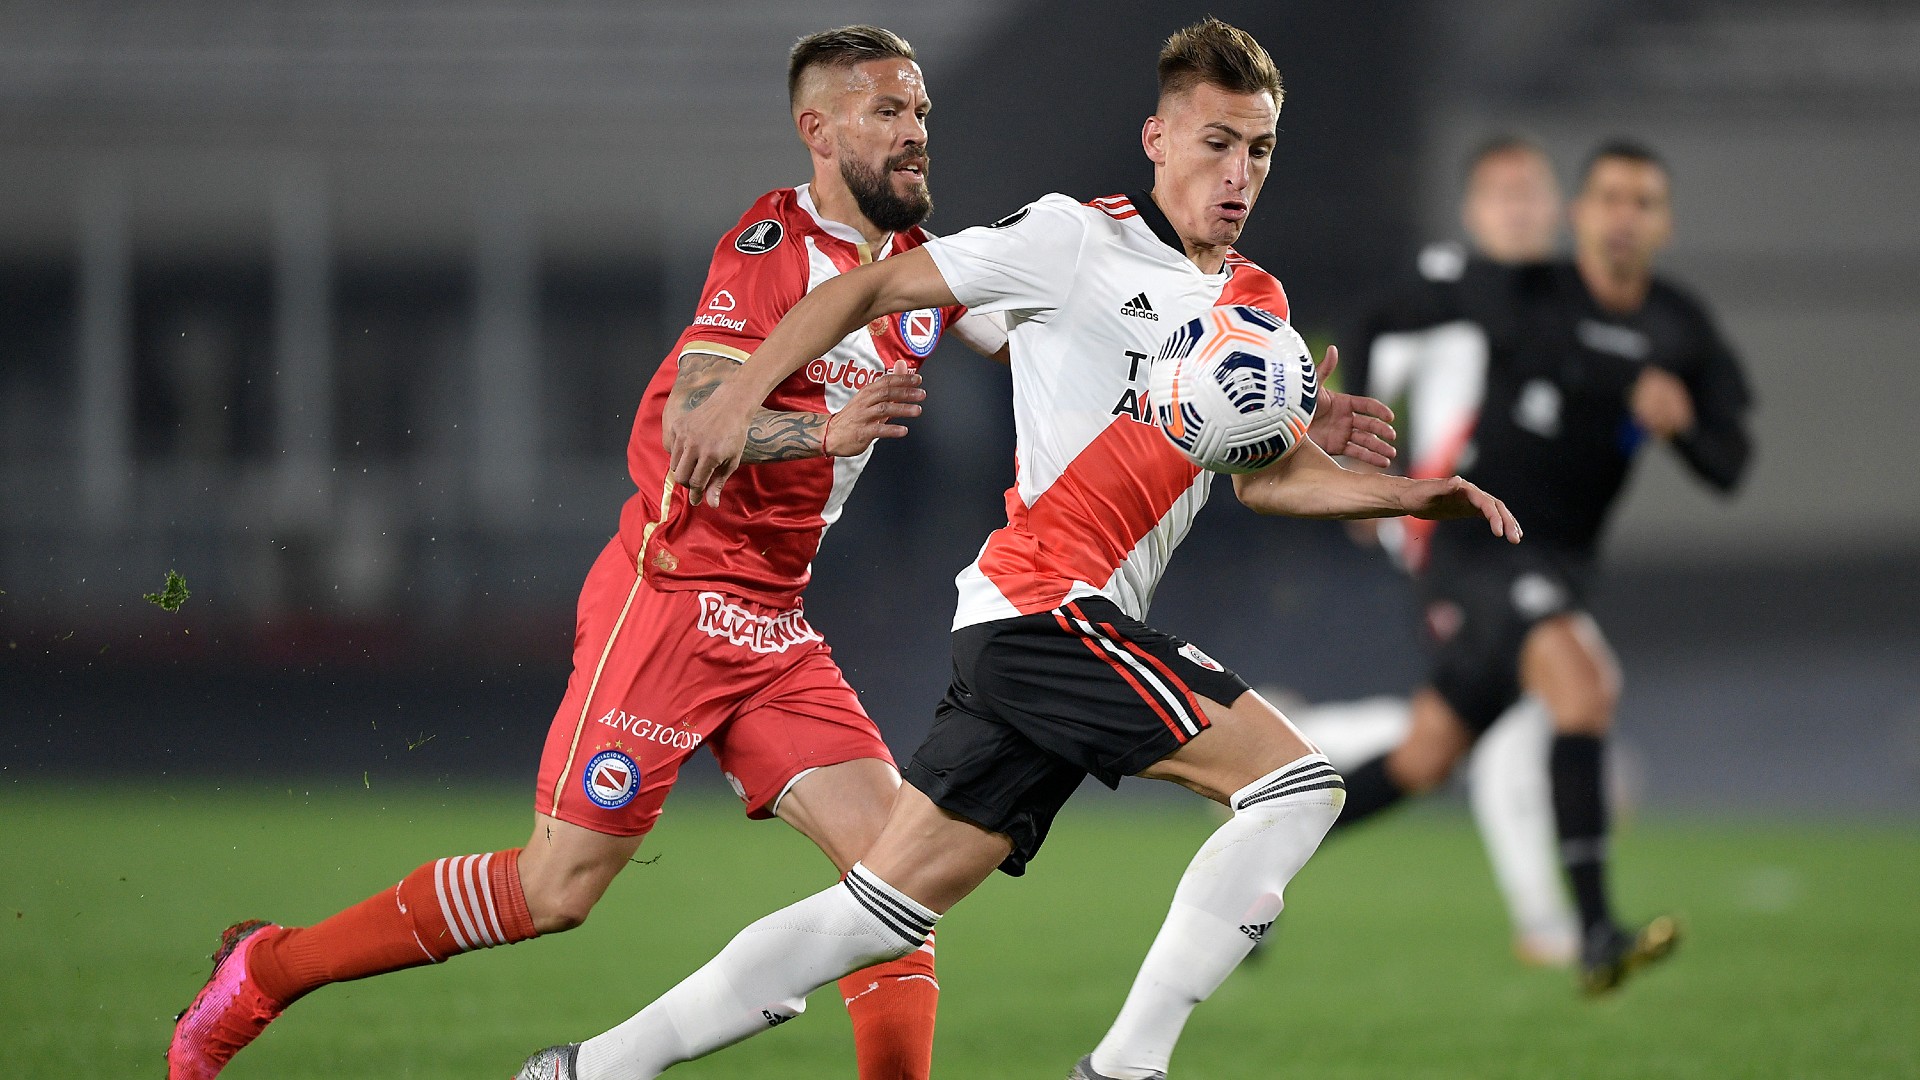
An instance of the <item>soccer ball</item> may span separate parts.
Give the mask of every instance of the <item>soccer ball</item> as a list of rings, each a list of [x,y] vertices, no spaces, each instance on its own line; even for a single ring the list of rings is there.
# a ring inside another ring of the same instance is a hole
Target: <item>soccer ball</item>
[[[1253,473],[1278,461],[1305,437],[1318,401],[1317,371],[1304,341],[1284,320],[1255,306],[1218,306],[1176,329],[1164,343],[1151,367],[1148,398],[1156,425],[1185,456],[1203,469],[1228,473]]]

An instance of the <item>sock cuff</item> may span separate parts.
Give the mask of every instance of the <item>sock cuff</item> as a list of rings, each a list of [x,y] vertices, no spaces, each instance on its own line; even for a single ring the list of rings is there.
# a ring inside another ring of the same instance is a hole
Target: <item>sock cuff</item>
[[[917,948],[928,939],[939,916],[889,885],[857,861],[843,879],[842,884],[859,904],[911,947]]]
[[[1555,732],[1550,747],[1550,752],[1563,755],[1570,754],[1599,758],[1604,751],[1605,737],[1600,735],[1579,733],[1565,733]]]
[[[516,867],[521,848],[504,851],[443,858],[424,866],[400,886],[403,894],[416,877],[425,877],[432,890],[429,912],[438,914],[446,929],[446,945],[430,940],[423,943],[439,961],[458,953],[516,942],[532,936],[532,922]],[[416,907],[425,896],[417,894],[408,906]]]
[[[1233,794],[1228,804],[1237,812],[1258,804],[1308,792],[1332,789],[1345,790],[1345,782],[1324,754],[1314,753],[1301,757],[1254,781]]]
[[[490,864],[489,871],[496,910],[507,943],[513,943],[538,936],[524,892],[522,881],[518,871],[518,861],[523,849],[517,848],[497,852]]]

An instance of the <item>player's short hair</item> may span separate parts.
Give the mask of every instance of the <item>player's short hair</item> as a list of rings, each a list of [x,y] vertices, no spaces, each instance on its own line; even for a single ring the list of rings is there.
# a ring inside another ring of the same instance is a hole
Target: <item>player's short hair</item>
[[[915,52],[910,43],[893,31],[870,25],[851,25],[819,32],[800,38],[790,50],[788,75],[789,103],[795,105],[806,73],[816,67],[846,68],[870,60],[894,57],[915,60]]]
[[[1251,34],[1211,16],[1175,32],[1166,40],[1158,59],[1159,90],[1161,99],[1187,91],[1202,82],[1232,93],[1270,92],[1277,108],[1284,98],[1281,77],[1269,54]]]
[[[1462,173],[1463,179],[1470,179],[1483,163],[1491,159],[1512,154],[1525,154],[1535,156],[1548,164],[1551,172],[1551,158],[1543,144],[1532,136],[1516,132],[1506,132],[1494,135],[1480,142],[1466,158]]]
[[[1670,178],[1671,170],[1665,159],[1652,148],[1641,142],[1627,138],[1615,137],[1603,141],[1590,151],[1583,163],[1580,173],[1580,185],[1583,190],[1589,182],[1595,169],[1602,161],[1619,160],[1654,166]]]

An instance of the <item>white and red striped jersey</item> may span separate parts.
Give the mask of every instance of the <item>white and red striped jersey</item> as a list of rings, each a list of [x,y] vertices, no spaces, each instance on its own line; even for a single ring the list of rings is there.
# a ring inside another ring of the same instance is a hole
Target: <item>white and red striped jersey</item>
[[[704,352],[744,362],[802,296],[844,271],[921,246],[930,235],[916,226],[870,246],[854,227],[820,216],[807,185],[774,190],[758,199],[717,245],[697,313],[655,375],[643,396],[629,444],[629,469],[638,490],[623,510],[619,535],[649,583],[660,589],[713,589],[782,608],[796,605],[825,530],[838,516],[873,449],[849,458],[818,458],[751,465],[738,470],[725,486],[721,507],[690,506],[685,491],[666,483],[668,460],[662,442],[663,410],[685,355]],[[998,324],[984,319],[961,320],[963,308],[915,310],[873,321],[779,384],[764,402],[767,409],[832,413],[844,408],[858,390],[901,360],[917,370],[947,328],[955,330],[989,353],[1000,345]]]
[[[1003,313],[1009,335],[1016,425],[1016,483],[1006,494],[1008,524],[990,535],[976,560],[957,577],[959,600],[953,628],[1049,610],[1080,597],[1105,596],[1134,618],[1143,618],[1165,567],[1208,495],[1212,475],[1195,467],[1153,425],[1146,400],[1150,361],[1169,332],[1214,305],[1253,304],[1286,318],[1287,302],[1279,281],[1234,252],[1216,274],[1204,274],[1186,257],[1180,239],[1149,196],[1111,196],[1083,204],[1053,193],[999,222],[928,242],[927,249],[955,297],[977,314]]]

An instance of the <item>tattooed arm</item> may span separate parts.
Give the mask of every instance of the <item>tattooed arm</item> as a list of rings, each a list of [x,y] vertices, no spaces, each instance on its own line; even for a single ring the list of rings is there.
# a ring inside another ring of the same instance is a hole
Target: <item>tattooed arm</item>
[[[794,412],[779,412],[762,408],[756,414],[749,426],[743,462],[749,464],[823,456],[826,452],[825,440],[829,417],[826,413]]]
[[[743,462],[750,463],[791,460],[822,456],[828,417],[825,413],[783,412],[760,408],[750,423]],[[740,364],[735,360],[708,353],[691,352],[680,357],[678,375],[665,407],[669,413],[689,411],[703,403]]]
[[[890,421],[919,415],[924,392],[919,389],[920,377],[902,368],[872,381],[838,414],[758,409],[750,420],[742,462],[746,464],[795,460],[823,456],[854,456],[864,451],[875,439],[905,436],[906,430]],[[681,357],[678,375],[665,407],[669,414],[694,410],[741,366],[737,361],[709,353],[691,352]]]

